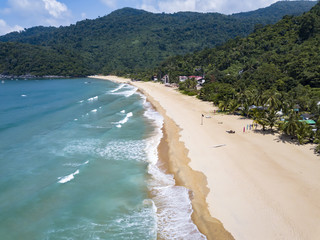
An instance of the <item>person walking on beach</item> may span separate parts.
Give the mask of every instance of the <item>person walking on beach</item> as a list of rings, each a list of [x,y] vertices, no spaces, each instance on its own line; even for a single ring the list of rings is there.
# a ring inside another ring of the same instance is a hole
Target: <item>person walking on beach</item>
[[[203,125],[203,122],[204,114],[202,114],[201,119],[201,125]]]

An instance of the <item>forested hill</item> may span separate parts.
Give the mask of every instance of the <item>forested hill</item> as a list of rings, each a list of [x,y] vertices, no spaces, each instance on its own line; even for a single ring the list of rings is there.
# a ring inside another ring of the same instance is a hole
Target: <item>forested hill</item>
[[[229,41],[222,46],[211,49],[207,49],[194,54],[168,59],[158,70],[159,75],[168,74],[171,80],[179,83],[179,90],[190,95],[196,95],[203,100],[211,101],[218,106],[221,111],[237,114],[250,118],[261,126],[263,131],[269,128],[269,133],[274,134],[274,130],[285,135],[278,137],[282,141],[287,141],[291,144],[295,142],[299,144],[312,143],[318,143],[315,152],[320,153],[320,21],[320,3],[317,3],[310,11],[298,17],[286,16],[278,23],[261,28],[256,28],[255,32],[244,38],[239,38]],[[205,75],[206,81],[201,89],[197,89],[197,81],[193,78],[179,82],[178,75],[190,76],[197,75]]]
[[[266,18],[267,23],[271,24],[276,22],[283,18],[279,16],[290,15],[292,15],[297,16],[301,14],[301,11],[305,12],[310,10],[316,3],[316,1],[289,1],[291,2],[285,1],[279,1],[266,8],[262,8],[254,11],[245,12],[234,14],[231,15],[238,18],[254,18],[252,19]],[[288,13],[284,14],[282,14],[286,12]],[[290,9],[287,8],[289,7]]]
[[[17,76],[30,75],[30,77],[35,76],[68,76],[72,77],[83,76],[87,76],[94,73],[92,71],[88,70],[85,64],[80,59],[82,58],[79,54],[67,50],[61,51],[47,47],[16,43],[0,43],[0,75],[5,75],[6,77]]]
[[[5,51],[1,52],[0,63],[0,73],[11,74],[19,74],[32,73],[36,75],[45,75],[47,61],[34,61],[42,63],[42,67],[30,63],[29,55],[35,56],[33,60],[38,60],[37,56],[43,54],[34,54],[42,50],[45,51],[49,50],[63,62],[71,56],[78,56],[72,63],[79,67],[84,65],[86,69],[81,68],[81,74],[85,72],[110,74],[111,73],[118,74],[137,71],[157,66],[162,61],[170,56],[180,55],[220,45],[237,36],[245,36],[252,32],[256,24],[274,23],[285,15],[300,14],[310,9],[316,2],[302,1],[286,1],[274,4],[268,8],[262,9],[248,13],[243,13],[230,16],[216,13],[201,13],[183,12],[172,14],[155,14],[140,10],[126,8],[118,10],[106,16],[93,20],[85,20],[67,27],[34,27],[18,33],[11,33],[0,37],[0,42],[20,42],[19,48],[24,54],[13,53],[14,48],[8,48],[1,44]],[[62,72],[61,65],[52,64],[49,69]],[[19,65],[11,65],[12,62],[17,62],[19,57]],[[37,48],[33,48],[29,45],[38,46]],[[71,71],[69,75],[74,75]]]
[[[228,42],[222,46],[211,49],[207,49],[194,54],[189,54],[185,56],[179,56],[168,59],[158,70],[159,73],[169,73],[171,81],[178,81],[178,75],[192,75],[205,73],[207,81],[216,84],[226,84],[236,91],[242,91],[245,89],[255,89],[261,92],[271,89],[275,91],[281,91],[288,92],[300,85],[320,88],[320,2],[308,12],[299,17],[286,16],[278,23],[258,29],[246,38],[237,38]],[[210,99],[210,95],[204,97]]]

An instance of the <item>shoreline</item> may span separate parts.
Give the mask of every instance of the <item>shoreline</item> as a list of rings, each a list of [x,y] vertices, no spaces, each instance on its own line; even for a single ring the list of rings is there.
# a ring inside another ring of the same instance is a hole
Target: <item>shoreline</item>
[[[171,88],[150,82],[130,82],[146,95],[148,100],[154,105],[165,120],[164,131],[167,135],[166,141],[168,145],[169,169],[174,172],[177,183],[183,185],[193,191],[195,197],[192,202],[194,212],[192,219],[199,229],[203,233],[210,239],[229,239],[218,234],[211,225],[209,230],[213,235],[207,234],[204,225],[220,220],[228,237],[238,239],[315,239],[320,233],[317,223],[320,218],[320,160],[312,150],[312,145],[296,145],[289,140],[276,133],[268,133],[258,130],[242,130],[253,121],[238,116],[214,114],[212,104],[179,93]],[[110,76],[96,76],[96,78],[126,83],[131,80]],[[235,130],[235,134],[225,133],[230,129]],[[201,204],[195,199],[202,199]],[[209,218],[204,217],[208,211]],[[205,117],[201,118],[202,113]]]
[[[206,198],[209,191],[207,187],[207,181],[206,177],[203,173],[195,171],[189,166],[190,159],[188,157],[188,151],[183,142],[180,141],[180,132],[181,130],[172,119],[167,116],[164,108],[145,91],[139,88],[139,89],[147,98],[147,99],[152,105],[162,116],[164,120],[162,130],[163,136],[158,147],[158,152],[159,162],[164,171],[174,175],[175,183],[176,186],[183,186],[189,190],[190,199],[192,204],[193,212],[191,217],[194,224],[198,227],[199,231],[207,237],[207,239],[213,239],[230,240],[234,239],[229,232],[225,230],[222,223],[217,219],[212,217],[209,212]]]
[[[192,204],[193,212],[191,218],[194,223],[202,234],[203,234],[209,239],[233,240],[234,239],[230,233],[226,231],[222,223],[217,219],[211,216],[208,208],[208,204],[206,198],[209,192],[207,185],[207,178],[203,173],[195,171],[189,166],[190,160],[188,157],[188,151],[183,142],[180,141],[180,132],[181,130],[173,120],[167,116],[165,110],[152,96],[142,89],[137,86],[129,79],[112,76],[91,76],[94,78],[112,81],[118,83],[123,83],[130,84],[138,88],[141,93],[146,96],[147,100],[163,118],[163,126],[161,130],[163,132],[163,136],[158,147],[159,166],[165,173],[173,174],[175,181],[175,185],[186,187],[189,191],[190,199]]]

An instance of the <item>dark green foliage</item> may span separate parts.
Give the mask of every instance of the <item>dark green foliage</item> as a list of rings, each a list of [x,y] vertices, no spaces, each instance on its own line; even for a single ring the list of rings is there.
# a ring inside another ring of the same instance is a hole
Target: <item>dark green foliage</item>
[[[197,87],[197,81],[194,79],[188,79],[183,82],[180,82],[179,85],[179,90],[183,92],[185,94],[191,96],[197,95],[197,90],[196,85]]]
[[[35,46],[27,44],[13,43],[0,43],[0,66],[0,73],[7,75],[13,75],[18,76],[28,74],[38,76],[50,75],[61,76],[85,76],[92,74],[81,61],[81,57],[77,54],[73,52],[69,52],[68,50],[57,49],[53,49],[46,47]]]
[[[206,49],[196,53],[171,58],[165,61],[157,71],[170,74],[171,81],[178,81],[177,75],[197,74],[196,69],[202,69],[206,76],[207,82],[218,82],[232,84],[237,91],[252,87],[262,91],[269,89],[274,89],[287,92],[299,85],[309,85],[312,87],[320,87],[320,26],[319,3],[311,11],[299,17],[293,17],[285,16],[281,21],[276,24],[260,28],[246,38],[238,38],[229,41],[222,46],[212,49]],[[200,98],[206,99],[203,93]],[[205,88],[211,87],[208,84]],[[307,24],[307,28],[303,27]]]
[[[240,36],[245,36],[252,32],[256,24],[264,25],[270,23],[274,23],[287,14],[299,14],[310,9],[316,2],[287,2],[275,4],[268,8],[251,12],[247,14],[243,13],[230,16],[214,13],[201,13],[183,12],[172,14],[155,14],[144,11],[127,8],[115,11],[109,15],[93,20],[84,20],[68,27],[53,28],[39,27],[30,28],[20,33],[11,33],[0,37],[1,42],[16,42],[30,44],[49,48],[58,54],[63,55],[67,52],[76,52],[81,62],[91,71],[98,73],[122,75],[126,73],[131,73],[155,67],[170,56],[181,55],[224,44],[227,40]],[[238,70],[238,66],[229,66],[229,61],[223,54],[219,57],[226,59],[218,68],[231,67]],[[20,60],[26,65],[22,67],[26,72],[30,71],[27,60]],[[2,67],[8,72],[21,72],[12,67],[6,68]],[[188,64],[184,64],[183,69],[191,72]],[[8,53],[3,57],[7,58],[13,55]],[[306,82],[310,74],[306,73]],[[197,61],[201,62],[202,55]],[[40,48],[34,48],[38,52]],[[238,57],[236,52],[234,58]],[[304,35],[310,33],[300,33]],[[37,53],[32,55],[36,57]]]
[[[253,11],[242,13],[233,14],[232,16],[234,16],[241,19],[242,18],[249,18],[255,19],[264,18],[268,15],[269,22],[267,23],[271,24],[278,21],[279,19],[280,21],[279,16],[284,16],[283,13],[286,12],[286,15],[294,15],[296,16],[301,14],[302,9],[304,13],[305,12],[309,11],[316,3],[313,1],[291,1],[288,5],[288,1],[280,1],[273,4],[269,7],[268,8],[264,8]]]
[[[320,2],[311,11],[298,17],[286,16],[280,21],[274,25],[269,25],[265,27],[256,27],[255,31],[246,38],[236,38],[219,47],[203,50],[197,53],[174,57],[166,60],[157,71],[170,74],[170,81],[179,81],[175,76],[196,74],[199,69],[206,75],[206,83],[197,96],[204,100],[214,102],[222,111],[235,112],[251,118],[265,130],[270,127],[271,131],[276,127],[285,134],[292,136],[300,145],[312,141],[320,143],[320,133],[319,129],[320,119],[317,123],[318,130],[314,133],[311,126],[301,120],[301,113],[311,113],[315,120],[319,118],[320,108],[319,104],[320,98]],[[320,145],[316,150],[320,152]]]

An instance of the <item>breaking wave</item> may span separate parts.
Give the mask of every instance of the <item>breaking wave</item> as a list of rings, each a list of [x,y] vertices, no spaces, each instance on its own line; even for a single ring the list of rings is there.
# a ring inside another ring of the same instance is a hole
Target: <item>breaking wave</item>
[[[66,183],[74,179],[75,175],[79,174],[80,172],[81,171],[77,170],[75,172],[69,175],[62,177],[57,178],[60,180],[57,182],[62,183]]]

